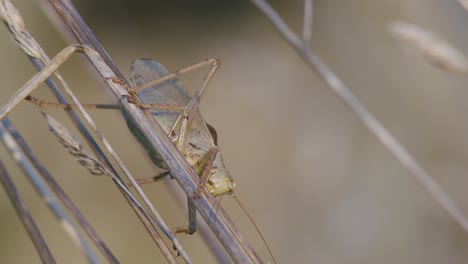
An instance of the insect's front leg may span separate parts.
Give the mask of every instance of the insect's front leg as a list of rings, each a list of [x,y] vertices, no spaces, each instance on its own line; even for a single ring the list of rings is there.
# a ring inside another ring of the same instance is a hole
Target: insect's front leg
[[[0,120],[2,119],[11,111],[25,98],[43,82],[53,74],[57,71],[57,69],[75,53],[79,52],[88,53],[96,52],[90,48],[82,45],[73,45],[65,48],[61,51],[46,65],[38,72],[23,86],[11,97],[5,105],[0,108]]]
[[[48,108],[53,107],[57,108],[68,109],[77,108],[77,104],[65,104],[53,102],[46,101],[30,95],[29,95],[27,96],[26,96],[25,100],[30,102],[41,108]],[[81,104],[84,108],[101,109],[120,109],[120,106],[115,104]]]
[[[200,180],[198,188],[195,192],[194,194],[195,198],[199,197],[203,191],[204,190],[206,189],[206,185],[209,179],[210,173],[217,154],[218,154],[219,150],[218,146],[214,146],[200,159],[202,160],[206,160],[206,164],[205,162],[204,165],[202,172],[200,176]]]

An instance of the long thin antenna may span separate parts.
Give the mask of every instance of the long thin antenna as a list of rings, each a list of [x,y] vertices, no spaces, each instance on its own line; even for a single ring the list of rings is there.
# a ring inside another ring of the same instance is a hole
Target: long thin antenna
[[[241,202],[238,197],[233,194],[231,196],[233,197],[242,210],[246,215],[251,223],[252,224],[259,235],[264,244],[268,251],[270,256],[272,259],[274,263],[278,263],[275,258],[270,247],[259,228],[256,223],[252,217],[249,213],[247,209],[245,208]]]

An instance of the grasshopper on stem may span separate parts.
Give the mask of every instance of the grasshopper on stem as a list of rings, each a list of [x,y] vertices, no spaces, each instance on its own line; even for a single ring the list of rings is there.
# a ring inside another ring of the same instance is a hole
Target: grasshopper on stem
[[[217,137],[215,129],[204,121],[198,108],[199,103],[208,84],[219,66],[219,61],[215,59],[204,60],[169,74],[167,70],[159,63],[153,60],[145,59],[139,59],[132,64],[131,75],[134,87],[126,87],[130,95],[126,100],[150,111],[151,115],[160,125],[186,159],[190,165],[200,177],[200,187],[197,191],[198,196],[205,187],[214,197],[234,192],[235,184],[224,164],[221,153],[217,145]],[[168,170],[164,161],[147,140],[139,128],[128,115],[128,113],[118,106],[98,105],[83,105],[89,107],[122,109],[122,113],[130,130],[134,136],[145,149],[153,163],[160,168]],[[194,70],[207,65],[211,65],[210,69],[193,97],[190,97],[177,78],[181,74]],[[192,234],[196,231],[196,209],[188,197],[189,226],[177,228],[174,232]],[[71,107],[74,106],[47,102],[28,95],[26,99],[41,107]],[[141,184],[153,182],[169,174],[167,171],[149,179],[141,179],[137,182]],[[115,82],[120,82],[119,78],[108,78]]]

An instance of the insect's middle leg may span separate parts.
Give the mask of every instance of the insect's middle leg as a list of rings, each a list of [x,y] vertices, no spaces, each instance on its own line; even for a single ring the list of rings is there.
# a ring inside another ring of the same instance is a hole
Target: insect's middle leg
[[[198,188],[194,193],[195,197],[199,197],[204,189],[206,188],[206,185],[209,179],[210,173],[213,166],[214,161],[219,151],[219,149],[217,146],[213,146],[205,155],[202,159],[206,160],[201,174],[200,175],[200,180]]]
[[[174,233],[181,233],[190,234],[190,235],[196,232],[197,227],[196,216],[196,208],[194,204],[193,205],[193,200],[189,197],[187,197],[188,214],[189,218],[189,222],[188,226],[186,226],[178,227],[174,229]]]
[[[51,107],[60,108],[66,109],[77,108],[77,104],[65,104],[53,102],[46,101],[30,95],[29,95],[25,97],[25,100],[30,102],[36,105],[41,108],[47,108]],[[119,105],[113,104],[80,104],[85,108],[106,109],[120,109]]]
[[[160,180],[166,177],[166,176],[170,176],[170,172],[169,171],[165,171],[155,176],[148,178],[135,179],[137,183],[141,186],[141,185],[155,182]]]

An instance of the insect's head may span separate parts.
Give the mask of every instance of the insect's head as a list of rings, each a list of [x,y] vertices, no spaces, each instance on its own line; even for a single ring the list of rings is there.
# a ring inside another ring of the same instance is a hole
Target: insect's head
[[[225,168],[212,168],[212,169],[209,174],[213,173],[209,178],[207,183],[206,186],[207,188],[214,197],[219,196],[224,194],[228,194],[233,192],[236,186],[236,185],[229,173]]]

